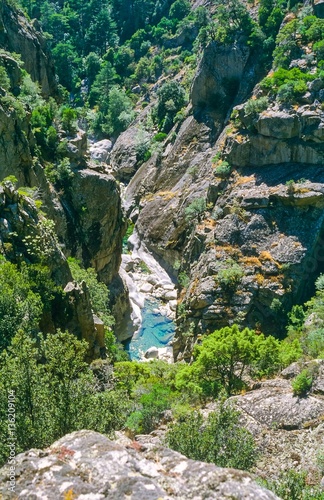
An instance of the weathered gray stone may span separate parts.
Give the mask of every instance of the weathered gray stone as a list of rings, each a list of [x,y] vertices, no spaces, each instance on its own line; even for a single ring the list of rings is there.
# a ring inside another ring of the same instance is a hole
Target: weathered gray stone
[[[145,352],[144,357],[148,359],[153,359],[158,358],[159,352],[157,347],[153,346],[152,346]]]
[[[121,208],[121,204],[119,188],[114,178],[108,175],[99,173],[89,169],[84,169],[76,172],[72,180],[71,199],[71,203],[74,210],[79,214],[80,220],[80,230],[84,236],[82,243],[80,240],[76,242],[81,259],[84,254],[90,257],[86,265],[92,264],[98,273],[100,277],[108,285],[117,274],[121,260],[122,237],[125,229],[125,225]]]
[[[8,2],[1,2],[0,11],[0,47],[10,51],[20,54],[24,64],[24,68],[31,76],[33,80],[39,82],[44,96],[49,96],[57,93],[57,85],[55,77],[55,71],[53,62],[49,52],[45,38],[41,31],[40,25],[36,20],[33,22],[28,21],[22,14],[22,12],[12,8]]]
[[[225,500],[229,498],[240,500],[280,500],[274,494],[256,484],[248,473],[231,469],[223,469],[210,464],[189,460],[180,454],[165,448],[152,449],[137,443],[122,446],[95,432],[83,430],[65,436],[44,451],[32,450],[18,456],[16,464],[16,498],[26,500],[38,498],[50,500],[56,500],[69,492],[76,499],[117,500],[130,499],[157,500],[158,498],[166,500],[176,498],[180,500],[189,499],[201,500],[206,499]],[[8,473],[5,466],[0,472],[2,500],[8,500],[13,498],[7,488]]]
[[[243,396],[238,396],[233,398],[238,408],[252,417],[261,424],[269,428],[273,427],[285,429],[298,429],[303,427],[303,425],[324,416],[324,402],[312,396],[302,397],[293,396],[290,381],[276,379],[261,383],[260,388],[250,392]]]
[[[139,144],[149,143],[150,135],[146,132],[141,130],[139,126],[135,125],[129,128],[119,136],[110,154],[110,161],[113,171],[114,176],[121,181],[129,181],[136,171],[138,167],[138,148]]]
[[[270,137],[273,137],[281,139],[287,139],[300,136],[301,130],[301,124],[299,120],[297,115],[292,115],[287,113],[276,111],[266,111],[260,115],[256,123],[256,127],[259,134]]]
[[[90,146],[89,151],[90,149],[90,157],[94,160],[105,163],[108,162],[109,156],[109,154],[112,148],[112,143],[109,139],[106,139],[96,142]]]

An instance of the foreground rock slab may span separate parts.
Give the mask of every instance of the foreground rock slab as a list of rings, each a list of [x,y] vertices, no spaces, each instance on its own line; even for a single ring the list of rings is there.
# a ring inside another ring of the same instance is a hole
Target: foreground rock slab
[[[56,500],[60,498],[70,498],[86,500],[117,499],[145,500],[170,499],[214,499],[221,500],[230,499],[272,500],[279,499],[274,494],[256,484],[248,473],[231,469],[223,469],[210,464],[190,460],[176,452],[165,448],[152,449],[143,447],[137,442],[122,446],[100,434],[92,431],[83,430],[72,433],[59,440],[46,450],[31,450],[17,456],[15,498],[28,499]],[[4,466],[0,471],[0,497],[4,499],[12,498],[12,494],[7,489],[7,470]]]

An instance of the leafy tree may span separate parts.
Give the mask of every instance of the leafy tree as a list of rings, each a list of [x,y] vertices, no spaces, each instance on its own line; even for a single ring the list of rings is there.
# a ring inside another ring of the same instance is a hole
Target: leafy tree
[[[105,61],[102,65],[100,70],[96,77],[91,89],[89,97],[89,101],[90,105],[94,105],[97,102],[99,102],[100,108],[105,111],[105,108],[109,93],[116,80],[116,73],[110,62]]]
[[[127,420],[126,425],[134,434],[144,433],[147,434],[154,430],[157,426],[164,411],[171,407],[171,389],[160,384],[153,384],[150,390],[141,395],[139,399],[138,409],[134,412],[131,413]]]
[[[75,66],[75,61],[76,55],[74,46],[69,42],[62,42],[60,41],[55,47],[52,51],[55,63],[57,73],[59,78],[60,84],[64,86],[67,90],[72,91],[73,87],[73,82],[76,71]]]
[[[99,129],[110,137],[112,135],[117,136],[129,126],[135,117],[135,114],[132,109],[132,103],[124,90],[114,86],[110,91],[106,102],[103,106],[103,111],[101,117],[101,124],[99,121]]]
[[[4,66],[0,65],[0,87],[4,90],[8,91],[10,88],[10,80],[7,73],[6,68],[5,70]]]
[[[171,129],[174,122],[174,119],[178,111],[185,105],[186,101],[185,91],[180,84],[174,81],[166,83],[159,89],[158,94],[157,116],[159,123],[160,130],[163,132],[169,132]]]
[[[117,28],[116,22],[113,19],[110,5],[105,5],[93,19],[85,35],[85,52],[96,51],[102,56],[107,50],[109,46],[115,47],[118,42],[118,37],[116,32]]]
[[[20,272],[15,265],[1,260],[0,263],[0,350],[2,350],[10,344],[11,340],[20,328],[32,335],[38,332],[38,325],[42,312],[43,307],[41,297],[31,289],[30,283],[26,279],[26,275]]]
[[[0,428],[3,438],[0,445],[0,462],[6,462],[8,455],[7,441],[8,437],[8,391],[14,391],[16,400],[16,451],[20,452],[33,447],[44,448],[68,432],[85,428],[96,430],[100,432],[109,433],[114,429],[122,426],[129,412],[129,403],[124,393],[112,391],[97,392],[97,382],[91,369],[84,359],[88,348],[88,344],[67,333],[58,332],[45,338],[40,337],[37,342],[21,331],[14,337],[11,345],[0,357]]]
[[[95,80],[96,77],[99,72],[101,64],[101,60],[99,56],[94,52],[90,52],[85,59],[85,69],[89,84],[91,86]]]
[[[253,331],[246,328],[241,332],[236,324],[231,327],[226,327],[216,331],[204,338],[201,344],[195,346],[193,353],[193,363],[181,369],[177,375],[176,380],[177,388],[180,390],[189,385],[191,391],[206,396],[216,396],[223,387],[228,395],[239,390],[244,386],[243,376],[246,369],[253,376],[260,377],[265,375],[270,376],[282,367],[284,360],[288,363],[300,357],[300,350],[295,343],[292,347],[280,344],[278,340],[270,336],[266,337],[262,334],[258,335]]]
[[[117,387],[121,389],[126,391],[130,397],[137,383],[142,383],[149,378],[150,374],[150,369],[145,363],[141,363],[126,361],[124,362],[117,362],[114,366],[114,376],[116,377]]]
[[[172,5],[170,8],[169,15],[172,18],[176,18],[174,19],[180,20],[187,16],[191,10],[191,6],[189,1],[187,0],[176,0]]]
[[[77,259],[69,258],[68,261],[71,272],[73,277],[78,283],[85,282],[89,290],[93,311],[100,317],[107,327],[111,327],[114,321],[108,306],[109,302],[109,291],[106,285],[98,280],[96,272],[93,268],[83,269]]]
[[[61,111],[61,118],[62,126],[63,130],[69,134],[69,135],[73,135],[76,133],[77,127],[76,125],[77,113],[75,109],[68,107],[63,107]]]

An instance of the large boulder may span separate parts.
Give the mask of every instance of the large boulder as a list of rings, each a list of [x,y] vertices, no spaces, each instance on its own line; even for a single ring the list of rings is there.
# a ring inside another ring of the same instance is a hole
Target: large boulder
[[[103,140],[91,144],[90,149],[89,147],[90,155],[91,159],[92,159],[99,162],[107,163],[109,158],[109,154],[112,148],[112,143],[111,141],[107,139],[103,139]]]
[[[260,424],[270,428],[274,427],[288,430],[303,428],[304,425],[323,417],[324,413],[324,402],[320,399],[312,396],[304,397],[293,396],[292,390],[290,382],[286,380],[275,379],[260,383],[259,388],[249,392],[243,396],[238,396],[234,398],[236,404],[239,409],[247,414]]]
[[[113,171],[114,176],[120,181],[127,182],[134,176],[139,164],[139,152],[141,147],[145,148],[145,144],[149,144],[149,134],[145,131],[141,129],[138,125],[135,125],[130,127],[124,132],[120,134],[110,154],[110,161]]]
[[[25,500],[39,498],[50,500],[56,500],[61,497],[87,500],[94,499],[98,500],[137,499],[150,500],[192,499],[199,500],[206,499],[225,500],[229,498],[239,500],[279,500],[277,496],[255,483],[248,473],[232,469],[223,469],[211,464],[190,460],[178,453],[165,448],[151,449],[142,446],[138,443],[121,445],[94,431],[81,430],[68,435],[55,442],[51,447],[43,451],[34,449],[17,456],[16,467],[15,498]],[[12,493],[8,488],[9,473],[6,466],[0,470],[0,490],[3,500],[12,499]]]

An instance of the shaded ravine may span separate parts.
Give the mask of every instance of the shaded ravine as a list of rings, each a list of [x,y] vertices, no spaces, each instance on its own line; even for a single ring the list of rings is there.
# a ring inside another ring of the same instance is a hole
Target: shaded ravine
[[[132,250],[127,254],[123,254],[120,274],[129,291],[129,298],[131,309],[131,319],[134,331],[129,332],[129,338],[125,343],[125,348],[129,354],[131,359],[141,360],[153,358],[165,359],[172,363],[172,341],[175,329],[174,319],[177,302],[177,293],[175,285],[170,277],[140,240],[135,229],[133,234],[128,241],[128,247]]]

